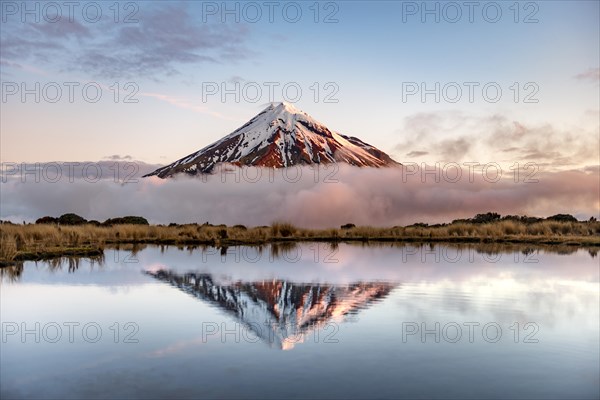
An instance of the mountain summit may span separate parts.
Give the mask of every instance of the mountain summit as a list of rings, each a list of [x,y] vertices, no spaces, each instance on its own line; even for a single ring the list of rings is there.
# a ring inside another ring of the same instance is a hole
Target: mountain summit
[[[288,103],[273,103],[241,127],[214,143],[173,163],[144,176],[156,176],[164,178],[183,172],[192,175],[211,173],[218,164],[227,163],[239,166],[253,166],[277,168],[283,168],[295,165],[323,164],[343,162],[360,167],[384,167],[400,165],[385,153],[355,137],[350,137],[334,132],[307,114],[297,109]]]

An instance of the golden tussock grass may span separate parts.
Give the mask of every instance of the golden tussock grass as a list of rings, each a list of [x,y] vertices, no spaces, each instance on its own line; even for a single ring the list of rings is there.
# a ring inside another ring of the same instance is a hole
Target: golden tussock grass
[[[574,222],[544,221],[528,224],[519,221],[504,220],[480,224],[464,222],[434,226],[415,226],[387,228],[364,226],[346,228],[310,229],[299,228],[288,222],[280,221],[268,226],[247,228],[239,224],[233,227],[191,224],[172,226],[140,225],[118,225],[108,226],[84,225],[72,226],[36,224],[19,225],[0,224],[0,262],[4,263],[16,260],[41,258],[73,252],[79,254],[87,251],[100,251],[108,244],[142,243],[151,244],[207,244],[214,245],[259,244],[278,241],[308,241],[313,240],[336,241],[463,241],[467,242],[482,241],[537,243],[561,243],[590,245],[595,246],[600,245],[600,222]]]

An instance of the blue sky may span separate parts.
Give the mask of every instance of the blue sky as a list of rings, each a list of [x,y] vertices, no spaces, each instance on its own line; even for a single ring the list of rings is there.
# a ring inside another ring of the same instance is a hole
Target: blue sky
[[[230,13],[224,23],[220,20],[223,2],[120,2],[117,23],[111,2],[99,2],[104,18],[95,24],[87,20],[94,10],[80,11],[91,2],[80,2],[69,22],[67,8],[61,8],[62,18],[57,22],[48,22],[42,17],[53,18],[48,3],[39,3],[40,23],[30,14],[23,19],[21,2],[2,1],[1,51],[2,85],[1,158],[3,162],[99,160],[114,154],[163,165],[202,147],[230,132],[264,108],[269,99],[265,82],[277,82],[274,101],[285,100],[281,88],[285,83],[303,90],[295,105],[338,132],[357,136],[389,153],[399,161],[502,161],[532,161],[559,168],[572,168],[598,164],[600,10],[598,1],[474,2],[473,23],[463,2],[427,2],[427,7],[440,7],[440,22],[431,14],[421,21],[423,2],[317,2],[280,2],[271,23],[265,2],[228,2],[226,7],[238,7],[240,23]],[[454,103],[428,95],[423,103],[419,94],[403,99],[403,91],[410,82],[433,89],[437,81],[442,86],[455,81],[464,90],[460,101]],[[54,104],[43,96],[38,104],[31,94],[22,101],[19,93],[9,94],[16,87],[34,88],[37,81],[42,88],[52,81],[63,88],[63,96]],[[215,95],[203,99],[203,88],[214,84],[234,89],[239,82],[240,101]],[[79,88],[92,81],[101,86],[103,97],[96,104],[85,100]],[[498,102],[485,101],[480,88],[491,81],[503,91]],[[242,9],[258,5],[263,16],[254,24]],[[264,90],[256,102],[241,94],[257,85]],[[79,82],[73,102],[68,102],[65,82]],[[467,101],[465,82],[478,83],[473,102]],[[130,81],[139,89],[133,97],[138,103],[123,103],[123,95],[131,92]],[[456,23],[448,22],[457,4],[463,14]],[[120,97],[116,103],[110,88],[117,81]],[[288,22],[297,8],[303,11],[297,23]],[[131,12],[138,22],[126,23],[122,19]],[[492,24],[497,7],[503,14]],[[523,102],[528,93],[537,103]],[[515,88],[519,88],[519,101],[514,101]],[[505,151],[510,144],[521,150]],[[318,23],[315,19],[315,7],[319,9]],[[328,93],[335,102],[325,102]],[[323,22],[328,14],[334,22]],[[528,16],[538,22],[525,23]]]

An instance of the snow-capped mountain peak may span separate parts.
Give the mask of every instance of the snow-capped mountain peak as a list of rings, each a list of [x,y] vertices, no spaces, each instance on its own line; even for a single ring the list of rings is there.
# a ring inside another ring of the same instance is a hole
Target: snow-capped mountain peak
[[[400,165],[386,154],[372,146],[354,137],[349,137],[333,131],[307,114],[287,102],[271,104],[241,127],[214,143],[171,164],[157,170],[145,176],[155,175],[164,178],[182,172],[193,175],[204,173],[211,173],[217,164],[228,163],[240,166],[253,166],[282,168],[294,165],[323,164],[343,162],[360,167],[383,167]]]
[[[288,114],[296,114],[307,115],[306,113],[300,110],[295,107],[290,103],[286,102],[275,102],[277,103],[272,103],[266,108],[271,109],[272,109],[276,112],[284,112]]]

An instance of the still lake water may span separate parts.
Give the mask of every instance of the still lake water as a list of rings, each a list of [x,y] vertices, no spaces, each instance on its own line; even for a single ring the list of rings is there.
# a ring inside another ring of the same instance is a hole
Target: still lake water
[[[599,398],[599,270],[597,254],[580,249],[532,249],[524,247],[432,245],[330,245],[321,243],[286,246],[182,249],[152,246],[139,249],[106,250],[103,260],[75,259],[47,262],[25,262],[20,268],[2,269],[0,304],[2,327],[0,392],[2,398],[224,398]]]

